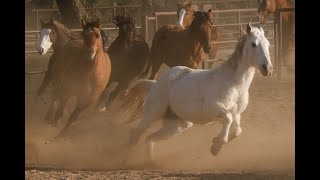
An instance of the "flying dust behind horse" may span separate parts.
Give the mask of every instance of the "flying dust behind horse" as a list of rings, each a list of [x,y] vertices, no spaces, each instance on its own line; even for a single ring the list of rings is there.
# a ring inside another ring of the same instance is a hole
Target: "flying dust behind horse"
[[[249,102],[249,88],[253,79],[256,69],[260,71],[263,76],[271,76],[273,69],[270,57],[269,50],[270,43],[265,36],[262,28],[252,27],[249,22],[247,25],[247,33],[240,38],[233,53],[224,64],[216,69],[205,70],[199,69],[193,69],[183,66],[174,67],[165,72],[158,80],[140,80],[122,96],[122,103],[121,113],[128,113],[125,117],[125,121],[131,121],[140,120],[137,126],[132,131],[130,138],[130,144],[135,145],[143,134],[153,123],[162,119],[163,124],[162,128],[146,137],[146,142],[148,145],[147,161],[155,162],[154,151],[154,146],[158,141],[165,140],[190,128],[195,124],[205,125],[218,120],[222,123],[223,127],[219,135],[213,139],[213,144],[211,150],[212,155],[217,155],[222,146],[241,134],[240,119],[241,114],[246,108]],[[134,110],[126,111],[134,106]],[[139,104],[137,108],[134,104]],[[173,118],[172,114],[176,115]],[[168,116],[169,111],[171,115]]]

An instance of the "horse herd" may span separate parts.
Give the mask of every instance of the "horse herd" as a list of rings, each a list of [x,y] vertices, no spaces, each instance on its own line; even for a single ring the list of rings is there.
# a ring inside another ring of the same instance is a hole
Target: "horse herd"
[[[162,119],[163,127],[146,138],[149,148],[148,160],[154,161],[153,151],[155,143],[180,133],[196,124],[208,124],[217,120],[222,121],[223,127],[218,137],[214,138],[211,153],[216,156],[223,145],[241,133],[240,120],[240,114],[245,110],[249,100],[248,91],[256,69],[260,71],[264,76],[270,76],[273,69],[269,53],[269,42],[266,38],[262,27],[252,27],[249,22],[246,27],[246,34],[240,37],[233,52],[223,65],[215,69],[197,69],[204,60],[206,55],[212,52],[211,45],[212,37],[217,39],[220,35],[211,18],[211,9],[206,12],[200,11],[190,11],[184,18],[191,18],[182,28],[172,25],[163,26],[156,32],[150,49],[144,38],[136,34],[135,25],[132,17],[119,15],[115,17],[113,22],[119,29],[119,35],[105,52],[103,36],[99,19],[90,20],[86,22],[82,21],[82,31],[79,35],[72,32],[60,23],[51,19],[46,23],[41,21],[40,41],[38,49],[40,55],[44,55],[51,46],[54,51],[49,61],[48,68],[37,95],[41,96],[50,83],[53,89],[51,105],[44,119],[49,123],[55,125],[62,116],[64,107],[69,98],[75,96],[77,100],[76,106],[63,129],[59,133],[56,138],[65,137],[66,133],[70,127],[78,118],[81,112],[92,106],[100,110],[106,110],[118,96],[121,104],[119,113],[127,114],[126,120],[131,122],[141,118],[137,127],[132,129],[129,148],[136,144],[142,134],[154,122]],[[164,63],[172,68],[156,79],[160,66]],[[110,93],[112,82],[118,82],[116,89]],[[151,68],[151,76],[146,79]],[[234,128],[230,128],[233,123]]]

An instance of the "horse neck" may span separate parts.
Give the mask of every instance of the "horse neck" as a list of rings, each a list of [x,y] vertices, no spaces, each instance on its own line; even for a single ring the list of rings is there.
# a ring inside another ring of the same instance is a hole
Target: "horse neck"
[[[220,69],[220,73],[224,74],[223,75],[223,76],[230,77],[231,86],[240,88],[241,94],[244,92],[248,91],[249,88],[253,79],[255,72],[255,68],[245,63],[246,57],[243,56],[239,62],[239,63],[236,68],[232,67],[232,59],[230,58]]]
[[[71,32],[66,32],[57,26],[55,27],[57,28],[55,28],[57,32],[56,35],[57,33],[57,39],[53,46],[56,47],[53,49],[58,49],[64,47],[64,45],[71,41],[72,40],[76,40],[77,38],[71,34],[73,32],[69,31]]]
[[[289,8],[294,7],[294,4],[289,0],[275,0],[276,6],[278,8]]]

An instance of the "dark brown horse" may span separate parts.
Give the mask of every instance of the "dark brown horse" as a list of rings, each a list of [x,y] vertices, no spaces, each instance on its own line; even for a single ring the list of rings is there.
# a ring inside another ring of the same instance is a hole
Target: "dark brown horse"
[[[294,48],[295,44],[294,35],[295,37],[295,13],[291,11],[289,12],[282,12],[281,15],[282,23],[283,23],[281,27],[282,35],[282,51],[284,63],[286,66],[288,58],[287,60],[290,50]],[[274,14],[278,8],[294,8],[295,4],[289,0],[259,0],[259,5],[258,9],[259,17],[259,22],[264,23],[269,14]]]
[[[119,34],[115,41],[111,44],[108,50],[108,53],[110,57],[112,67],[112,71],[111,75],[110,80],[103,94],[100,99],[101,101],[101,108],[104,109],[111,103],[120,92],[128,88],[129,84],[138,78],[142,78],[145,74],[143,74],[145,71],[149,56],[149,49],[148,45],[143,38],[136,35],[135,24],[132,17],[128,16],[119,15],[114,18],[113,22],[119,29]],[[119,82],[115,90],[111,92],[109,98],[108,96],[110,88],[112,82]],[[106,101],[105,103],[102,101]]]
[[[83,40],[79,40],[71,41],[65,45],[63,49],[56,54],[56,60],[52,67],[52,75],[53,95],[53,101],[48,113],[51,114],[51,118],[53,121],[57,121],[59,117],[55,117],[58,111],[62,111],[63,106],[59,105],[65,103],[67,97],[75,96],[77,100],[76,106],[69,118],[67,123],[63,129],[62,129],[57,137],[61,137],[64,136],[71,124],[78,119],[81,112],[96,102],[98,98],[107,84],[111,73],[111,65],[108,54],[104,52],[103,47],[102,36],[100,32],[101,27],[98,19],[92,22],[82,23],[83,30],[82,33]]]
[[[150,79],[155,79],[160,67],[164,62],[168,67],[180,66],[178,65],[186,66],[190,68],[196,68],[200,67],[205,59],[205,55],[209,53],[211,49],[211,34],[213,22],[211,20],[211,9],[207,12],[203,12],[197,11],[193,13],[194,18],[191,24],[188,28],[184,29],[179,28],[174,25],[166,25],[162,27],[156,32],[152,42],[150,62],[148,65],[147,72],[152,66],[152,71]]]
[[[38,47],[38,51],[40,55],[45,55],[50,48],[51,46],[53,50],[53,53],[50,58],[49,61],[46,73],[38,91],[37,94],[39,96],[43,93],[45,89],[49,84],[51,80],[52,73],[52,66],[55,61],[55,57],[58,52],[59,51],[69,42],[73,40],[79,40],[81,39],[81,35],[79,33],[73,32],[65,26],[57,21],[56,21],[51,18],[50,19],[46,24],[43,20],[40,20],[41,25],[40,36],[40,42]],[[104,46],[108,45],[107,44],[107,37],[104,31],[102,30],[101,30],[103,41]]]
[[[179,22],[179,18],[183,18],[183,19],[182,23],[184,28],[188,28],[191,24],[194,17],[193,15],[194,11],[191,7],[192,6],[191,2],[186,5],[185,6],[184,8],[186,11],[185,15],[182,17],[179,16],[180,13],[179,13],[181,9],[179,7],[177,13],[178,20]],[[212,26],[211,37],[211,41],[215,41],[213,42],[219,41],[221,37],[221,33],[217,26]],[[219,46],[219,44],[212,44],[212,48],[208,56],[209,59],[215,59]],[[211,62],[208,62],[208,67],[211,68],[212,68],[213,64],[212,60]],[[215,24],[215,21],[214,22]]]

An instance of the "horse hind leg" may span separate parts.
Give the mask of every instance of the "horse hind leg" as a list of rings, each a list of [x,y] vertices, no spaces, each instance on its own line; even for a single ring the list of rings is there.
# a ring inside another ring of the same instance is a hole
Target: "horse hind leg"
[[[54,117],[54,123],[57,124],[58,119],[60,119],[62,117],[64,108],[67,102],[68,98],[69,97],[63,97],[63,99],[62,97],[58,107]]]
[[[154,162],[155,160],[154,153],[154,149],[156,142],[163,140],[166,140],[173,136],[177,135],[190,128],[193,126],[193,123],[179,119],[173,119],[169,118],[171,119],[165,119],[164,122],[163,127],[157,131],[150,135],[146,137],[146,142],[148,145],[148,154],[147,152],[148,157],[147,162]]]
[[[56,125],[56,121],[54,119],[55,115],[57,111],[57,109],[60,103],[60,99],[54,99],[51,103],[51,104],[48,111],[47,112],[45,116],[45,120],[48,124],[55,125]]]
[[[131,146],[136,144],[139,140],[144,131],[154,122],[157,120],[161,119],[161,118],[166,112],[168,104],[165,99],[161,98],[163,99],[153,98],[155,99],[149,100],[147,99],[144,106],[142,118],[137,127],[132,130],[131,133],[132,134],[129,140],[129,143]]]

